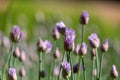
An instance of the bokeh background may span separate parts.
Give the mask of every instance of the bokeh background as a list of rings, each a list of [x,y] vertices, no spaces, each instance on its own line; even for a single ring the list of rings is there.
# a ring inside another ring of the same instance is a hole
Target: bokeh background
[[[85,38],[87,44],[88,42],[88,36],[92,33],[97,33],[101,41],[102,44],[103,40],[107,38],[109,41],[109,46],[110,44],[109,51],[104,55],[103,70],[103,76],[102,80],[109,80],[108,78],[110,70],[114,63],[117,67],[119,73],[120,71],[120,64],[119,60],[120,54],[120,3],[115,1],[68,1],[70,0],[62,1],[58,0],[50,1],[38,1],[20,0],[14,1],[16,0],[7,1],[9,0],[0,0],[0,38],[1,36],[8,37],[9,39],[9,34],[10,30],[13,26],[14,25],[19,25],[22,30],[24,34],[24,36],[23,41],[19,44],[20,48],[26,52],[27,58],[26,63],[24,64],[26,68],[28,76],[33,75],[35,76],[31,77],[24,77],[24,80],[37,80],[37,78],[35,74],[37,74],[38,67],[38,58],[36,50],[36,43],[40,36],[43,39],[47,39],[51,41],[53,41],[52,36],[52,29],[58,21],[62,21],[66,24],[65,25],[75,30],[76,32],[76,38],[75,43],[79,45],[81,38],[81,26],[79,22],[80,15],[83,10],[87,10],[90,16],[90,20],[88,25],[86,27],[86,34]],[[88,55],[85,56],[86,59],[85,59],[87,70],[88,71],[87,76],[90,77],[91,64],[90,55],[88,51]],[[50,63],[51,59],[51,54],[48,54],[44,56],[45,65],[44,68],[46,72],[50,72],[48,67]],[[1,45],[0,62],[0,69],[2,69],[2,66],[4,62],[4,58],[6,57],[6,53],[4,53],[3,48]],[[61,56],[62,56],[63,50],[63,44],[62,38],[56,42],[59,47],[61,52]],[[18,69],[20,68],[21,64],[18,60],[17,65],[18,63]],[[6,47],[8,48],[10,44],[6,43]],[[60,59],[59,61],[58,59],[58,65],[60,65]],[[74,59],[77,56],[73,56]],[[120,80],[120,77],[117,79]],[[47,78],[43,79],[47,80]]]

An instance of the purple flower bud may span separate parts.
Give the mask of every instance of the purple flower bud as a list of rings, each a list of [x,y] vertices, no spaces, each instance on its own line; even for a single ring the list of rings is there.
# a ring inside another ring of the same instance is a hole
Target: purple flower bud
[[[96,77],[97,75],[97,69],[94,69],[93,72],[93,76]]]
[[[118,72],[115,65],[112,65],[112,70],[111,68],[110,76],[113,78],[117,78],[118,76]]]
[[[64,39],[64,49],[67,51],[73,51],[74,49],[74,45],[75,33],[72,29],[66,29],[64,36],[65,36]]]
[[[20,56],[20,51],[18,47],[16,47],[13,53],[13,55],[16,59],[17,58]]]
[[[96,34],[91,34],[88,38],[90,44],[92,48],[98,48],[100,44],[100,41]]]
[[[8,80],[17,80],[17,77],[15,68],[9,68],[8,71]]]
[[[109,40],[105,40],[102,45],[101,48],[101,52],[105,52],[108,51],[109,46],[108,41]]]
[[[60,52],[58,48],[56,48],[54,54],[53,54],[55,59],[59,58],[60,56]]]
[[[80,48],[79,53],[81,56],[85,55],[87,52],[87,47],[86,43],[83,42]]]
[[[64,38],[64,49],[67,51],[73,51],[74,49],[74,39],[72,39],[72,36],[68,36]]]
[[[96,59],[96,52],[95,48],[92,48],[91,51],[91,58],[92,60]]]
[[[80,47],[80,45],[76,45],[76,46],[74,50],[74,54],[77,55],[78,55]]]
[[[43,51],[42,52],[45,51],[46,47],[46,45],[44,45],[44,43],[42,39],[39,39],[37,43],[37,47],[38,51],[41,51],[39,52]]]
[[[67,78],[71,76],[71,70],[70,63],[66,62],[63,62],[62,65],[62,70],[63,68],[62,73],[63,78],[67,79]]]
[[[44,78],[46,75],[45,71],[43,69],[41,72],[40,70],[40,75],[38,75],[42,78]]]
[[[57,76],[59,73],[59,67],[57,66],[54,67],[53,75]]]
[[[15,26],[11,29],[10,33],[10,37],[13,42],[19,42],[20,41],[22,37],[22,33],[19,28],[18,26],[14,25]]]
[[[20,54],[19,59],[21,62],[25,62],[26,58],[26,55],[24,51],[23,50]]]
[[[58,23],[57,21],[56,26],[60,34],[61,32],[62,36],[64,34],[66,29],[65,24],[61,21],[59,22]]]
[[[89,15],[87,11],[83,10],[83,11],[80,17],[80,24],[84,25],[88,24],[89,20]]]
[[[56,40],[60,38],[60,34],[57,28],[56,29],[56,25],[53,29],[53,34],[52,35],[55,41]]]
[[[19,74],[22,78],[23,77],[27,74],[26,73],[24,66],[20,69]]]
[[[51,42],[50,42],[46,40],[44,42],[45,47],[46,45],[45,52],[47,53],[51,52],[52,48],[52,46]]]

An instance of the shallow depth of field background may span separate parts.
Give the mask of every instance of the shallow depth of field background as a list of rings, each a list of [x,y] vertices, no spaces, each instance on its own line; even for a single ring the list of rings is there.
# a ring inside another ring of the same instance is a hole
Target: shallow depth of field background
[[[33,77],[24,77],[24,80],[37,80],[38,76],[37,77],[38,71],[38,58],[36,49],[36,45],[37,41],[40,37],[45,40],[46,39],[53,41],[52,36],[51,38],[52,33],[52,29],[58,21],[62,21],[66,24],[65,25],[75,30],[76,32],[76,37],[75,42],[76,44],[80,44],[81,38],[81,26],[79,23],[79,18],[82,11],[83,10],[87,10],[90,16],[90,20],[88,25],[86,27],[86,33],[85,40],[89,47],[88,40],[88,36],[92,33],[97,33],[101,41],[102,44],[103,40],[107,38],[109,41],[109,46],[110,44],[109,51],[104,55],[103,70],[103,75],[102,73],[103,79],[101,80],[107,80],[107,76],[109,76],[109,73],[111,68],[113,64],[115,64],[117,68],[119,73],[120,73],[120,26],[120,3],[118,2],[97,2],[99,1],[93,2],[88,1],[90,2],[84,1],[86,2],[64,1],[36,1],[31,1],[27,0],[17,1],[10,2],[2,0],[0,2],[0,32],[5,36],[9,37],[9,34],[10,30],[13,25],[19,25],[22,30],[24,33],[24,38],[20,44],[20,48],[26,52],[27,58],[25,65],[25,66],[27,70],[27,76],[33,75],[31,76]],[[88,71],[87,76],[87,78],[91,76],[90,73],[91,67],[90,52],[88,49],[88,53],[85,57],[86,69]],[[52,57],[51,52],[50,54],[46,54],[44,57],[44,69],[46,70],[46,74],[49,70],[49,68],[51,57]],[[2,48],[0,48],[0,69],[2,69],[2,65],[3,65],[6,54],[7,53],[3,53]],[[61,36],[61,39],[57,41],[57,44],[59,48],[61,53],[61,57],[62,57],[63,49],[63,41]],[[17,68],[19,71],[20,65],[21,67],[21,62],[17,61]],[[60,60],[58,60],[58,65],[60,65]],[[77,56],[73,56],[74,59]],[[46,78],[42,80],[47,80]],[[117,79],[120,80],[120,77]],[[45,75],[48,76],[47,74]]]

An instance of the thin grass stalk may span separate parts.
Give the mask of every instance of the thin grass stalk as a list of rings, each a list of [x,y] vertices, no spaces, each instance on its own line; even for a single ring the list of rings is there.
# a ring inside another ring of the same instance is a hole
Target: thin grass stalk
[[[52,55],[52,63],[50,65],[49,77],[47,77],[51,80],[51,75],[54,65],[53,53],[54,53],[56,46],[56,41],[56,40],[52,42],[54,42],[53,46]],[[53,77],[53,76],[52,75],[52,77]]]
[[[61,71],[62,67],[60,63],[59,73],[58,78],[57,80],[60,80],[61,75]],[[62,61],[63,62],[66,54],[66,50],[63,54]]]
[[[74,78],[73,74],[72,63],[71,52],[69,52],[69,57],[70,61],[71,73],[71,80],[73,80],[73,76]]]
[[[38,77],[39,75],[39,80],[41,80],[41,76],[40,73],[42,70],[42,52],[40,52],[39,55],[39,73]]]
[[[81,57],[79,59],[78,65],[78,69],[77,80],[79,80],[80,73],[80,69]]]
[[[103,56],[103,52],[100,59],[100,69],[99,76],[99,80],[101,80],[102,70],[102,64]]]
[[[97,80],[99,80],[99,57],[98,52],[96,47],[96,61],[97,73]]]
[[[95,61],[96,60],[92,60],[92,68],[91,72],[92,80],[94,80],[94,74],[93,76],[94,67],[95,63],[94,65]]]
[[[85,66],[84,57],[82,55],[82,59],[83,71],[83,76],[84,80],[86,80],[86,70]]]

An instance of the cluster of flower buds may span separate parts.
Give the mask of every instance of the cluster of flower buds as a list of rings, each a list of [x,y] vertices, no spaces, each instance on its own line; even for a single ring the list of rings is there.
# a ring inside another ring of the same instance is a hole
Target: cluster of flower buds
[[[84,25],[88,24],[89,20],[89,15],[87,11],[85,10],[84,9],[80,17],[80,24]]]
[[[67,51],[73,51],[74,49],[74,45],[75,33],[72,29],[67,28],[64,35],[64,49]]]
[[[10,37],[13,42],[19,42],[22,38],[22,33],[18,26],[14,25],[10,32]]]
[[[70,63],[66,62],[63,62],[62,65],[62,74],[63,78],[67,79],[68,78],[71,76],[71,70]]]
[[[14,68],[9,68],[8,71],[8,80],[17,80],[17,78],[16,69]]]
[[[37,45],[37,47],[38,51],[43,52],[49,53],[52,49],[52,45],[51,42],[47,41],[48,40],[43,41],[42,39],[39,39]]]

